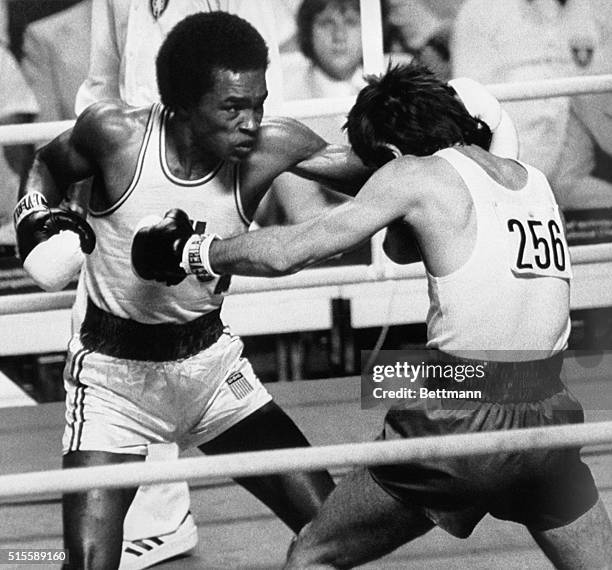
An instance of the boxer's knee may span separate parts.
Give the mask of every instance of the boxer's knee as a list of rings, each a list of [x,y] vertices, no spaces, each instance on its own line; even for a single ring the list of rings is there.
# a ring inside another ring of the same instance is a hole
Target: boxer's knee
[[[325,540],[314,531],[311,522],[301,530],[299,534],[292,539],[288,549],[285,570],[335,568],[339,569],[348,568],[352,566],[346,558],[344,554],[344,550],[338,541],[330,540]]]

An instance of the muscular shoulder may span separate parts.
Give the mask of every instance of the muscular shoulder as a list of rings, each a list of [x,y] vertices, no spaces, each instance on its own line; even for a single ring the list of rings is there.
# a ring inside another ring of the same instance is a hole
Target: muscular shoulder
[[[407,191],[414,200],[426,199],[432,191],[449,182],[448,178],[450,165],[441,158],[433,156],[420,157],[416,156],[403,156],[388,163],[377,172],[383,174],[386,183],[397,186],[400,191]]]
[[[141,138],[150,114],[150,108],[137,108],[131,107],[119,100],[108,100],[95,103],[84,110],[78,118],[73,129],[72,138],[73,143],[80,149],[107,154],[111,153],[133,141]]]
[[[433,205],[450,194],[455,183],[450,167],[442,158],[432,156],[428,157],[404,156],[389,162],[374,173],[357,197],[357,200],[364,199],[372,203],[378,203],[381,207],[394,209],[398,214],[405,214],[407,222],[414,216],[420,216]]]
[[[282,117],[273,117],[265,119],[261,126],[259,137],[259,148],[261,152],[277,154],[286,157],[294,162],[299,162],[325,147],[327,143],[318,135],[304,124],[292,118]]]

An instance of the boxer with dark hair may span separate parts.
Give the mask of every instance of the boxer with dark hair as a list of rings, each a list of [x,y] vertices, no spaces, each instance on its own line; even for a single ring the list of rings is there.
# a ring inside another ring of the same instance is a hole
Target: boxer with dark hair
[[[176,205],[191,215],[175,220],[198,232],[207,231],[226,237],[247,231],[251,217],[274,178],[287,170],[340,189],[357,190],[371,172],[345,147],[332,146],[294,119],[262,120],[266,89],[267,46],[253,27],[239,17],[222,12],[194,14],[179,23],[169,34],[156,60],[162,104],[137,109],[115,101],[99,102],[84,110],[73,127],[38,151],[15,215],[20,248],[27,269],[44,289],[61,289],[84,266],[77,291],[77,306],[85,309],[81,327],[70,341],[64,378],[67,396],[66,426],[63,441],[63,467],[83,467],[143,460],[149,444],[171,442],[197,447],[209,454],[309,445],[300,430],[270,396],[242,354],[242,341],[221,322],[220,311],[228,279],[209,278],[200,270],[195,278],[179,283],[172,275],[164,275],[162,284],[144,280],[132,271],[132,237],[142,216],[160,215]],[[118,566],[121,553],[123,519],[136,489],[94,490],[66,495],[63,502],[65,547],[70,551],[70,568],[107,570]],[[237,481],[270,507],[295,533],[313,517],[334,484],[327,471],[241,478]],[[88,220],[57,209],[70,183],[94,176]],[[199,232],[189,243],[191,257],[205,244]],[[134,265],[146,264],[147,252],[134,253]]]
[[[561,216],[548,181],[540,171],[518,160],[500,158],[489,152],[490,129],[473,118],[451,88],[420,66],[393,67],[382,78],[371,78],[348,115],[347,128],[351,144],[364,163],[380,166],[353,200],[308,221],[293,226],[271,227],[228,239],[204,238],[208,246],[186,264],[204,268],[209,275],[232,273],[266,276],[290,273],[352,247],[386,227],[385,251],[396,263],[411,261],[411,240],[416,239],[427,273],[430,302],[427,320],[429,346],[446,364],[481,366],[487,371],[485,380],[462,384],[469,395],[445,398],[441,388],[449,382],[426,382],[427,396],[395,402],[385,417],[381,440],[582,423],[585,418],[581,407],[559,378],[571,326],[569,311],[571,264]],[[578,447],[426,460],[356,469],[339,483],[312,522],[304,527],[289,552],[287,568],[350,568],[382,556],[437,526],[460,538],[468,537],[485,514],[524,524],[556,568],[609,568],[612,563],[612,528],[588,467],[581,461]],[[176,268],[182,256],[172,253],[172,239],[163,233],[171,221],[164,221],[147,229],[146,238],[167,261],[174,255]]]

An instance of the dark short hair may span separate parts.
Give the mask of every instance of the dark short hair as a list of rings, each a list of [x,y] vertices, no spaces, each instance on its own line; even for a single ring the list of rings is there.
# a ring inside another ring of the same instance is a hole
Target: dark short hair
[[[482,121],[471,116],[456,96],[454,89],[439,79],[425,66],[415,63],[390,67],[383,76],[367,78],[367,84],[360,92],[354,105],[349,112],[345,126],[351,146],[364,163],[378,167],[392,159],[393,155],[384,145],[390,143],[398,147],[402,154],[428,156],[441,149],[458,144],[477,144],[488,151],[492,135],[488,126]]]
[[[214,84],[214,73],[221,68],[236,71],[266,70],[268,63],[268,49],[262,37],[252,25],[242,18],[225,12],[216,11],[207,13],[200,12],[187,17],[178,23],[170,32],[162,44],[156,59],[157,81],[162,103],[173,110],[192,108],[198,104],[202,96],[211,90]]]
[[[341,11],[345,11],[350,9],[360,13],[360,7],[359,0],[303,0],[298,10],[296,18],[297,34],[297,39],[300,50],[305,57],[313,61],[317,60],[313,48],[312,34],[314,25],[314,21],[317,15],[329,7],[336,7]]]

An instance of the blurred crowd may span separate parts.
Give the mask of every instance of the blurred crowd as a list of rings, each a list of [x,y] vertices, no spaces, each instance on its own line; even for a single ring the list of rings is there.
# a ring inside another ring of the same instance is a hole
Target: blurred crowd
[[[226,9],[251,20],[271,46],[267,114],[273,114],[283,100],[354,96],[363,84],[360,0],[104,0],[2,0],[0,4],[0,122],[4,124],[71,119],[88,104],[103,97],[119,97],[136,106],[156,100],[153,59],[157,47],[171,26],[188,12],[200,9]],[[384,48],[388,62],[419,60],[444,79],[466,76],[487,84],[612,73],[612,3],[608,0],[381,0]],[[503,103],[518,128],[522,159],[540,168],[549,177],[561,206],[567,210],[612,208],[612,93]],[[5,145],[0,157],[0,248],[3,252],[13,244],[11,213],[17,196],[20,179],[32,158],[33,146]],[[330,140],[342,141],[342,117],[312,119],[312,126]],[[263,215],[278,221],[284,216],[270,201],[262,207]],[[289,192],[300,183],[288,176],[279,180],[276,187]],[[306,208],[309,193],[300,188]],[[376,23],[367,21],[365,32]]]

